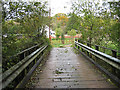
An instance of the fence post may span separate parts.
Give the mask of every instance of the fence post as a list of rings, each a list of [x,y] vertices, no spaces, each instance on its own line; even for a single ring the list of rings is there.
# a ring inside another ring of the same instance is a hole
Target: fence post
[[[84,52],[83,48],[81,48],[82,52]],[[85,44],[83,43],[85,42],[81,41],[82,44]]]
[[[117,56],[117,52],[114,50],[112,50],[112,56],[116,58]]]
[[[81,40],[78,40],[78,44],[80,41]],[[80,49],[79,45],[78,48],[79,49]]]
[[[95,45],[95,48],[98,52],[99,50],[99,46],[97,45]],[[95,56],[95,60],[96,62],[99,58]]]
[[[112,52],[112,56],[116,58],[117,56],[117,52],[115,50],[111,50]],[[112,70],[112,72],[115,76],[116,74],[117,76],[116,69],[111,66]]]
[[[41,56],[44,55],[44,49],[41,53]]]
[[[22,54],[20,54],[19,58],[20,56],[20,60],[24,59],[24,55],[25,56],[23,52]]]
[[[95,48],[98,52],[99,50],[99,46],[97,45],[95,45]]]
[[[76,37],[75,40],[76,41],[77,41]]]
[[[75,38],[76,43],[77,42],[77,39]],[[77,46],[75,42],[75,47],[77,47]]]
[[[88,42],[87,44],[88,48],[90,45]],[[87,54],[89,57],[89,52],[87,50]]]
[[[87,44],[88,48],[90,45],[88,42]]]

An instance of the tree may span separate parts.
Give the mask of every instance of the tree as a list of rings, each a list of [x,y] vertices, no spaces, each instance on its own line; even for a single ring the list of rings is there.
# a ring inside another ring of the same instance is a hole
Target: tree
[[[56,36],[57,34],[57,38],[59,35],[61,36],[61,40],[63,44],[64,42],[64,37],[66,24],[68,21],[67,15],[63,13],[59,13],[55,15],[52,19],[53,30],[57,30],[57,31]],[[60,32],[60,34],[58,35],[59,32]],[[60,29],[58,29],[58,28],[59,28]],[[61,30],[59,31],[58,30]]]
[[[109,37],[110,35],[110,40],[113,41],[114,45],[118,48],[118,51],[120,51],[120,41],[119,43],[120,39],[120,1],[116,2],[112,1],[111,2],[107,2],[109,3],[111,12],[109,13],[111,13],[111,17],[115,18],[114,19],[113,23],[110,29],[110,34]]]
[[[56,28],[56,29],[55,33],[56,32],[55,36],[56,34],[56,39],[59,39],[59,36],[63,35],[61,34],[63,33],[61,28]]]
[[[76,31],[73,29],[70,31],[68,31],[68,36],[69,34],[72,38],[73,43],[74,41],[74,36],[76,35]]]
[[[64,44],[64,38],[65,40],[64,33],[62,33],[61,38],[62,44]]]
[[[78,30],[80,25],[79,17],[73,12],[68,15],[70,16],[68,22],[67,21],[66,31],[67,32],[72,29]]]
[[[107,10],[106,12],[107,9],[102,7],[99,3],[100,2],[95,2],[94,0],[92,1],[86,1],[86,0],[81,2],[80,0],[79,0],[75,2],[74,2],[72,6],[72,10],[74,11],[77,16],[78,16],[80,17],[78,19],[80,24],[79,29],[81,34],[82,32],[82,40],[89,42],[91,45],[91,43],[98,44],[100,45],[101,43],[102,40],[103,42],[103,38],[108,37],[108,33],[107,35],[108,29],[105,29],[106,25],[110,20],[109,14]],[[106,23],[105,20],[107,21],[107,22]],[[107,19],[108,20],[109,20],[108,22]],[[111,23],[108,23],[109,24]]]
[[[3,11],[3,22],[4,22],[10,19],[14,20],[19,23],[25,28],[25,32],[30,36],[30,32],[31,33],[35,32],[36,33],[38,29],[38,33],[39,33],[39,29],[37,28],[41,28],[45,23],[46,25],[46,20],[47,20],[46,18],[48,14],[48,11],[44,10],[46,9],[46,2],[42,3],[43,2],[27,2],[29,3],[25,2],[3,2],[3,9],[6,11]]]
[[[114,2],[116,1],[111,1],[109,2],[108,2],[110,6],[111,11],[111,15],[117,15],[118,18],[119,16],[119,23],[120,21],[120,1]]]
[[[52,20],[53,30],[57,29],[55,28],[60,28],[65,27],[68,20],[67,15],[63,13],[60,13],[56,14],[56,15],[52,17]]]
[[[2,3],[2,9],[3,7],[2,14],[2,35],[3,33],[2,40],[2,46],[3,62],[3,71],[7,70],[9,68],[19,61],[18,59],[12,60],[10,57],[21,51],[25,49],[41,42],[46,40],[44,32],[45,32],[45,26],[49,23],[48,18],[48,13],[46,5],[48,3],[44,2],[10,2],[5,1],[3,2]],[[44,36],[44,40],[43,39]]]

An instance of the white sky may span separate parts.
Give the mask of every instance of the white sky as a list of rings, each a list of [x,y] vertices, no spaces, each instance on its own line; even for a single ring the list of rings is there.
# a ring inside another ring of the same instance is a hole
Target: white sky
[[[76,0],[44,0],[49,2],[47,3],[50,5],[51,9],[51,16],[53,16],[58,13],[63,13],[68,14],[70,11],[71,6],[71,2],[78,1]],[[45,1],[43,0],[20,0],[23,1]],[[108,1],[120,1],[118,0],[105,0]],[[100,3],[104,0],[94,0],[96,1],[100,1]],[[16,0],[9,0],[12,1],[18,1]],[[85,0],[80,0],[83,1]],[[92,0],[88,0],[90,1]]]
[[[29,1],[27,2],[31,1],[29,2],[34,1],[38,2],[43,1],[48,1],[49,6],[50,4],[51,10],[51,16],[53,16],[58,13],[65,13],[66,14],[70,12],[71,2],[72,1],[74,0],[19,0],[24,2]],[[19,1],[17,0],[7,0],[10,1]],[[65,7],[65,8],[64,9],[64,7]]]
[[[71,2],[71,0],[48,0],[49,3],[51,8],[51,16],[53,16],[58,13],[65,13],[66,14],[70,12]]]
[[[78,0],[47,0],[51,8],[51,16],[53,16],[58,13],[63,13],[68,14],[70,11],[71,6],[71,2],[76,1]],[[108,1],[120,1],[118,0],[105,0]],[[99,1],[101,4],[103,0],[97,0],[95,1]],[[83,1],[85,0],[80,0]],[[64,8],[65,7],[67,8]]]

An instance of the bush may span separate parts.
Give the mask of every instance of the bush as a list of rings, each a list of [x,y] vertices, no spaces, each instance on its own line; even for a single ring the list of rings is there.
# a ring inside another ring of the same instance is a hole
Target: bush
[[[61,45],[58,47],[62,48],[65,46]]]

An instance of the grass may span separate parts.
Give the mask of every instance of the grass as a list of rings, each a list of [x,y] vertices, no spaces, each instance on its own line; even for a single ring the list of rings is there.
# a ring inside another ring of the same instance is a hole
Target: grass
[[[65,46],[63,45],[59,45],[60,48],[63,48]]]
[[[52,47],[64,47],[66,45],[73,44],[72,40],[70,39],[72,38],[65,38],[64,43],[63,45],[61,41],[62,40],[58,40],[52,39],[51,42]]]
[[[74,42],[72,42],[71,38],[65,38],[64,43],[63,45],[60,39],[59,40],[53,39],[52,38],[51,43],[52,47],[59,47],[62,48],[67,46],[65,45],[69,45],[72,44],[71,47],[75,46],[74,45]],[[99,47],[99,51],[107,54],[112,56],[112,51],[110,50],[106,50],[108,49],[104,50],[104,49]],[[109,48],[113,49],[118,50],[118,49],[114,44],[110,43],[107,45],[107,48]],[[92,46],[93,49],[95,49],[95,46]],[[117,56],[120,55],[120,53],[117,53]]]

